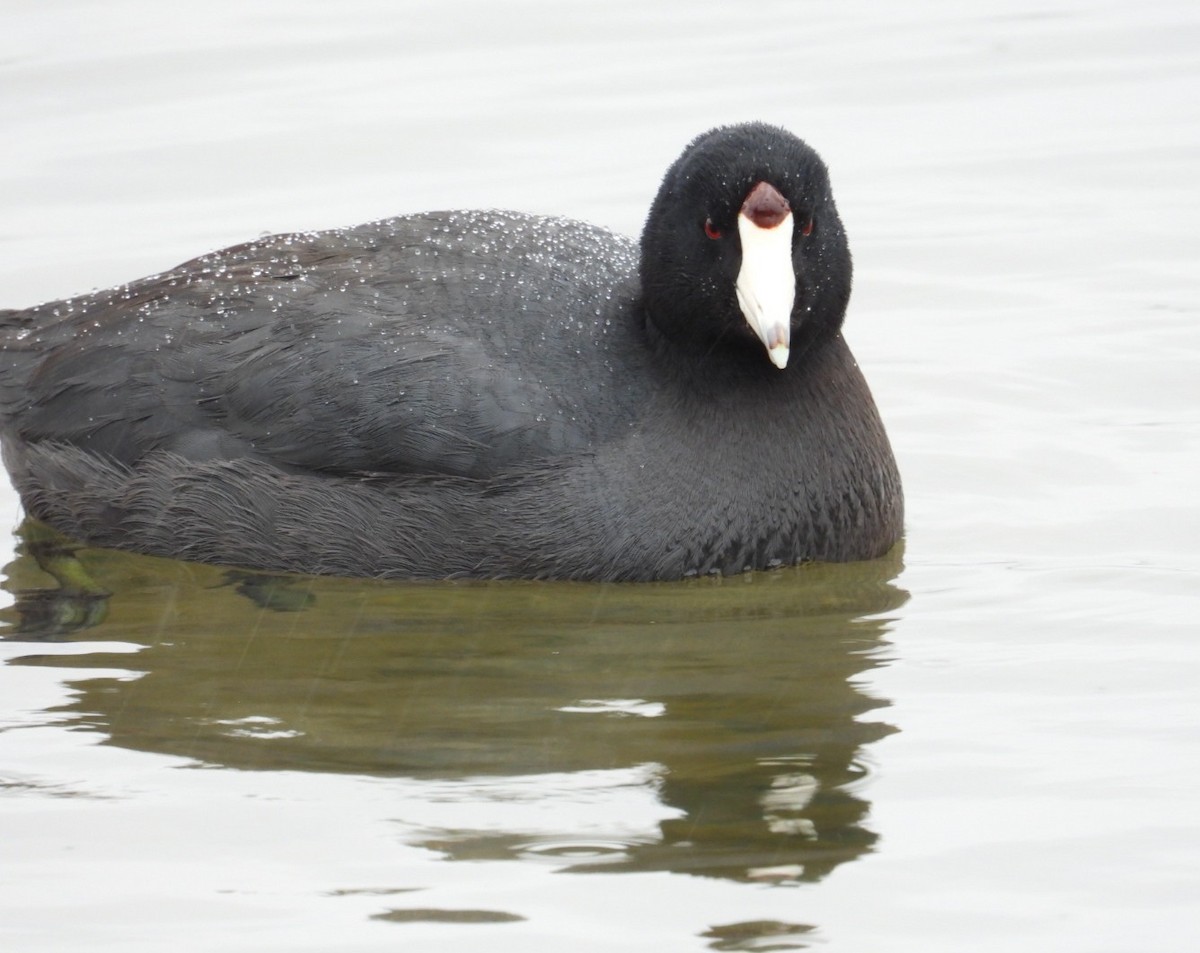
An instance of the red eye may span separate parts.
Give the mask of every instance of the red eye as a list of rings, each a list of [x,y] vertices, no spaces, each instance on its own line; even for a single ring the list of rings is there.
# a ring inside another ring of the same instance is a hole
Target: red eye
[[[710,218],[705,221],[704,228],[705,234],[710,239],[716,240],[722,237],[722,231],[716,227]]]
[[[811,217],[806,219],[801,229],[801,234],[804,236],[809,236],[812,234],[814,226],[814,221]]]

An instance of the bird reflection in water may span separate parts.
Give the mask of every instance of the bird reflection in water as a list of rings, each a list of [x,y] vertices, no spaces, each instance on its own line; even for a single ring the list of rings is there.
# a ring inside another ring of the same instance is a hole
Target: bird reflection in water
[[[111,551],[73,548],[26,524],[20,554],[5,570],[15,605],[0,612],[9,640],[96,642],[96,652],[13,660],[81,670],[68,678],[75,698],[51,718],[102,733],[111,744],[237,769],[332,772],[408,780],[436,788],[440,796],[470,798],[490,784],[533,782],[546,800],[556,798],[554,778],[632,777],[661,807],[657,831],[639,835],[537,829],[482,823],[436,829],[414,824],[405,839],[452,859],[539,859],[572,871],[669,871],[763,883],[811,882],[871,850],[877,836],[866,824],[867,747],[896,729],[865,716],[889,704],[860,686],[869,671],[886,661],[887,616],[908,598],[894,582],[902,567],[900,551],[873,562],[806,566],[736,577],[647,585],[514,582],[405,583],[250,574]],[[53,591],[76,610],[34,611],[29,606],[51,604]],[[112,642],[132,643],[140,650],[113,652]]]

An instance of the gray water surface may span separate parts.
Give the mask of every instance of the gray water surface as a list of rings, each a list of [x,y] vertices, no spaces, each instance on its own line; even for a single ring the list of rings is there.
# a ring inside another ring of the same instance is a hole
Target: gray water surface
[[[789,126],[826,157],[856,259],[856,284],[846,331],[891,432],[908,489],[907,545],[887,560],[670,585],[412,584],[268,577],[73,547],[21,528],[20,506],[7,486],[0,500],[10,524],[0,611],[0,943],[18,950],[501,950],[1190,951],[1197,947],[1200,568],[1200,283],[1199,279],[1200,14],[1192,2],[918,3],[511,3],[50,2],[6,7],[0,37],[0,306],[15,307],[118,283],[264,232],[341,225],[419,209],[492,206],[573,215],[636,235],[662,172],[690,137],[717,123],[759,118]]]

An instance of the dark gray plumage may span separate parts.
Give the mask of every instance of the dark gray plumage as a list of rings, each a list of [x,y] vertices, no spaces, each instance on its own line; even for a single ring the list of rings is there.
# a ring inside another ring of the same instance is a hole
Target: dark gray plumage
[[[871,559],[891,548],[902,532],[902,495],[893,456],[865,382],[839,332],[850,290],[851,262],[823,164],[810,148],[780,128],[752,124],[715,130],[694,141],[666,175],[638,248],[626,239],[578,222],[506,212],[452,212],[405,216],[344,230],[276,236],[211,254],[121,288],[0,315],[0,421],[6,462],[29,513],[75,537],[99,545],[218,563],[317,573],[426,577],[464,576],[655,579],[817,560]],[[741,258],[736,219],[749,191],[759,182],[770,182],[812,234],[796,231],[791,255],[796,285],[788,366],[775,368],[741,313],[734,287]]]

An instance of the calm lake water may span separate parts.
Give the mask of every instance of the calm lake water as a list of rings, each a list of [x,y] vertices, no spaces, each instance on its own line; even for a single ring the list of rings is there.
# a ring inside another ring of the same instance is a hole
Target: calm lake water
[[[18,951],[396,950],[649,951],[1195,951],[1200,890],[1200,514],[1195,487],[1200,466],[1200,8],[1188,0],[1123,5],[1094,2],[723,3],[281,3],[44,2],[0,7],[0,306],[21,306],[131,279],[264,232],[333,226],[429,208],[494,206],[573,215],[636,234],[661,174],[691,136],[719,122],[766,118],[805,136],[828,161],[858,267],[847,335],[871,382],[899,455],[909,500],[906,550],[885,560],[675,585],[407,584],[259,576],[70,546],[21,531],[18,500],[5,486],[0,671],[0,945]]]

